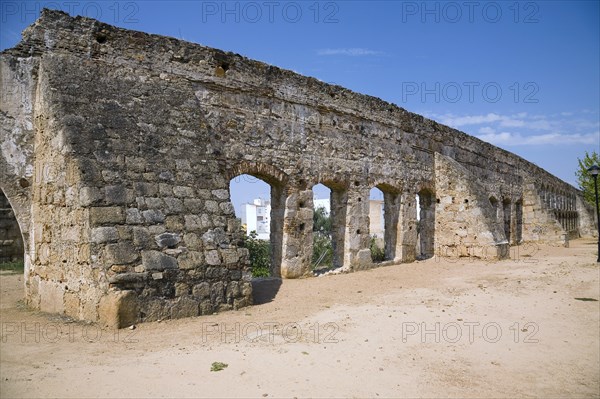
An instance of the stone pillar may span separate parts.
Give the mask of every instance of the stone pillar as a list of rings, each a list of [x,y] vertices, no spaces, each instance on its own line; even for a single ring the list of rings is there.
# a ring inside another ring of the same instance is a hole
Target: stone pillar
[[[509,205],[510,207],[510,218],[509,222],[510,226],[510,239],[509,241],[510,245],[516,245],[518,244],[517,237],[517,218],[516,203],[515,203],[511,201]]]
[[[271,215],[270,230],[271,252],[271,275],[274,277],[281,277],[282,254],[283,236],[283,230],[286,205],[286,193],[283,187],[271,185]]]
[[[369,246],[370,242],[369,225],[369,188],[356,187],[352,190],[347,192],[346,218],[346,222],[344,238],[344,248],[345,246],[343,266],[350,266],[353,270],[361,270],[373,267]],[[334,196],[332,190],[332,200]]]
[[[419,235],[420,253],[416,255],[422,255],[428,258],[432,257],[434,255],[435,239],[435,199],[433,195],[427,191],[422,191],[419,193],[420,219],[418,235]]]
[[[313,194],[312,190],[300,190],[302,191],[289,192],[285,201],[285,207],[283,223],[282,253],[281,264],[281,277],[286,278],[297,278],[309,275],[312,257],[313,202],[312,199]]]
[[[399,221],[397,230],[398,234],[397,250],[395,260],[398,260],[402,262],[413,262],[416,258],[417,230],[417,224],[416,201],[415,194],[405,192],[399,195],[400,199],[400,204]]]
[[[350,264],[345,262],[347,226],[347,211],[348,193],[346,190],[336,189],[331,189],[330,201],[332,237],[332,246],[333,250],[332,263],[334,268],[342,267]]]
[[[398,193],[384,192],[384,224],[385,228],[384,233],[385,260],[397,260],[397,258],[402,251],[401,246],[401,241],[399,240],[400,234],[399,228],[400,226],[399,222],[401,206],[401,197]]]
[[[505,198],[502,202],[503,225],[503,229],[507,242],[510,244],[514,235],[512,232],[513,230],[511,221],[515,219],[512,216],[512,209],[511,205],[510,200]]]

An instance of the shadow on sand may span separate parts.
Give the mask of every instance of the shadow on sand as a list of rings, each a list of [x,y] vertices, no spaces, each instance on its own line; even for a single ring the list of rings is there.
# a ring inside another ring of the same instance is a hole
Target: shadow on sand
[[[252,284],[253,296],[254,305],[258,305],[267,303],[272,301],[276,296],[282,284],[282,280],[279,278],[268,277],[270,278],[256,278],[252,280]]]

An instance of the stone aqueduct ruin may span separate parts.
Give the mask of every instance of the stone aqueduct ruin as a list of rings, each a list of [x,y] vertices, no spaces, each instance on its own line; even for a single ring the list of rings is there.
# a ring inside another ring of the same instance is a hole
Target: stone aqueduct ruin
[[[20,44],[0,54],[2,98],[0,105],[0,186],[17,218],[24,241],[26,301],[31,307],[115,326],[136,322],[198,315],[252,304],[252,291],[247,250],[238,246],[242,234],[230,200],[229,181],[240,174],[250,174],[268,182],[272,189],[272,272],[287,279],[309,275],[312,250],[312,187],[319,182],[331,188],[335,265],[357,270],[373,267],[369,249],[369,190],[375,186],[383,191],[385,207],[385,251],[387,263],[414,262],[418,238],[422,254],[446,257],[475,256],[497,259],[509,256],[509,244],[532,242],[564,244],[571,238],[593,234],[594,221],[578,190],[516,155],[383,101],[239,56],[179,40],[116,28],[90,19],[44,10],[38,22],[25,30]],[[416,193],[420,195],[421,231],[417,236]]]

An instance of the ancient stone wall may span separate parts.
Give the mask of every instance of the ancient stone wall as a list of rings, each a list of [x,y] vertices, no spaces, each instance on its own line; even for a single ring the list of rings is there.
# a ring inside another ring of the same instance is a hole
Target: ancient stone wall
[[[241,231],[230,200],[229,181],[240,174],[250,174],[272,185],[271,239],[273,275],[289,278],[309,276],[312,253],[312,187],[320,182],[332,189],[331,200],[335,265],[352,271],[373,267],[369,249],[369,190],[378,186],[385,194],[385,255],[390,262],[409,262],[420,256],[461,256],[475,248],[492,248],[485,256],[501,258],[508,243],[538,239],[531,233],[540,222],[539,213],[552,222],[558,215],[541,206],[531,205],[542,193],[541,181],[552,185],[562,199],[581,196],[577,190],[525,160],[475,138],[385,102],[230,53],[164,37],[120,29],[92,20],[46,10],[38,21],[24,32],[23,42],[0,55],[2,86],[19,87],[25,99],[10,95],[2,104],[2,162],[5,166],[0,183],[31,239],[26,252],[30,259],[26,274],[28,302],[34,307],[113,325],[126,325],[131,322],[198,315],[250,305],[252,297],[247,251],[240,247]],[[588,231],[589,218],[578,217],[576,232]],[[548,241],[564,234],[565,228],[558,222],[559,230],[546,231]],[[420,197],[421,220],[417,226],[416,195]]]

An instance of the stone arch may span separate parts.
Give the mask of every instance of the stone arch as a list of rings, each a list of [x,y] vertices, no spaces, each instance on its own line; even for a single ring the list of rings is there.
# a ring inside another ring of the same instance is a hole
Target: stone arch
[[[20,233],[23,246],[23,257],[25,273],[26,277],[32,261],[30,254],[32,242],[31,229],[31,204],[30,179],[23,179],[15,179],[15,183],[7,184],[2,184],[6,181],[0,181],[0,195],[4,196],[16,220],[17,226]]]
[[[241,161],[228,170],[227,177],[230,180],[240,175],[247,174],[259,178],[271,185],[287,186],[288,181],[288,175],[278,168],[272,165],[260,162]]]
[[[16,261],[25,263],[25,245],[26,241],[23,233],[23,229],[20,225],[16,216],[16,213],[9,200],[2,189],[0,187],[0,263],[7,262],[14,262]]]
[[[250,162],[242,161],[231,168],[228,172],[227,176],[229,181],[241,175],[250,175],[266,182],[270,187],[270,232],[271,254],[271,275],[275,277],[281,277],[281,270],[283,249],[283,232],[286,203],[286,192],[288,181],[288,176],[281,170],[271,165],[258,162]]]

